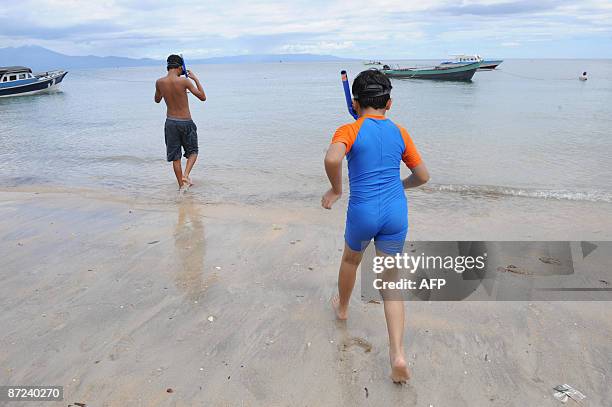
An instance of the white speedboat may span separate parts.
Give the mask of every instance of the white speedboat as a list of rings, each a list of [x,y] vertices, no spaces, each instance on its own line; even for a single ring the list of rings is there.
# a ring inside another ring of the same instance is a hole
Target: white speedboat
[[[485,59],[478,55],[453,55],[454,59],[452,60],[442,62],[440,65],[460,65],[469,64],[477,62],[481,62],[480,70],[493,70],[504,61],[502,60],[491,60]]]
[[[64,78],[67,72],[62,70],[37,73],[33,73],[30,68],[19,66],[14,66],[10,67],[0,67],[0,97],[7,97],[14,96],[29,95],[41,92],[49,91],[57,88]]]

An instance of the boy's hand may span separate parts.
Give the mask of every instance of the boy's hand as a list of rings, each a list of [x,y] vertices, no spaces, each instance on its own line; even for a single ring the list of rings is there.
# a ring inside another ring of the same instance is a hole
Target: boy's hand
[[[327,209],[331,209],[334,203],[340,198],[342,194],[334,192],[333,189],[329,189],[323,196],[321,202],[323,208]]]
[[[196,80],[198,79],[196,75],[190,70],[188,69],[187,71],[189,78]]]

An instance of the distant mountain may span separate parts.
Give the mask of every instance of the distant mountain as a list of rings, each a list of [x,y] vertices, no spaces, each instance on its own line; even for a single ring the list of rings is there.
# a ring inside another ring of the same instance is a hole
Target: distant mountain
[[[0,48],[0,66],[6,66],[21,65],[30,67],[35,70],[94,68],[123,67],[146,66],[164,64],[164,61],[147,58],[136,59],[132,58],[111,56],[103,57],[90,55],[86,56],[71,56],[63,54],[38,46],[25,46],[19,47]],[[338,61],[345,59],[329,55],[301,54],[267,54],[265,55],[250,55],[230,56],[201,59],[193,59],[186,58],[188,64],[206,64],[276,62]]]
[[[113,57],[115,56],[102,57],[90,55],[86,56],[69,56],[38,46],[25,46],[19,47],[0,48],[0,66],[4,66],[21,65],[30,67],[34,70],[42,70],[76,68],[93,68],[116,67],[142,66],[159,64],[161,62],[151,59],[135,59],[123,57]]]
[[[347,58],[343,58],[330,55],[306,54],[263,54],[259,55],[245,55],[231,56],[215,57],[203,59],[187,59],[187,62],[194,64],[206,64],[257,63],[282,62],[315,62],[338,61],[347,60]]]

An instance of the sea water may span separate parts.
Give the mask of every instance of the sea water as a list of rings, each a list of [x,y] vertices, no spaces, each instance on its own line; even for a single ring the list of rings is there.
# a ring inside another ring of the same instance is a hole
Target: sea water
[[[418,80],[393,80],[393,106],[387,117],[408,129],[433,178],[422,194],[462,196],[583,201],[612,203],[612,60],[507,60],[495,71],[477,72],[471,82],[449,82]],[[295,204],[301,206],[316,206],[328,185],[322,165],[324,154],[336,127],[352,120],[346,110],[339,71],[346,68],[352,80],[364,67],[360,62],[279,63],[189,66],[199,76],[208,98],[205,104],[190,96],[192,116],[198,127],[200,154],[192,175],[196,184],[191,193],[203,202],[231,202],[251,204]],[[166,74],[164,66],[70,71],[57,93],[0,99],[0,187],[45,186],[107,190],[154,201],[174,198],[176,183],[170,164],[165,161],[164,129],[165,105],[153,103],[155,79]],[[425,65],[425,61],[402,61],[401,65]],[[577,80],[582,70],[590,74],[587,82]],[[458,206],[462,200],[449,199]]]

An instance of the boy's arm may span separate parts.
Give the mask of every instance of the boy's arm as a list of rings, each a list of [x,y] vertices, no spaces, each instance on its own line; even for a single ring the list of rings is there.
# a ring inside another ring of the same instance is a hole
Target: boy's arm
[[[324,195],[321,202],[323,207],[327,209],[331,209],[333,204],[342,196],[342,161],[346,153],[346,145],[340,142],[336,142],[331,144],[326,154],[324,162],[326,173],[331,184],[331,188]]]
[[[402,160],[411,171],[411,175],[402,181],[404,189],[417,187],[426,183],[430,178],[429,173],[416,148],[409,134],[404,128],[400,127],[400,129],[405,146],[405,150],[402,156]]]
[[[417,187],[424,184],[429,181],[430,178],[429,173],[424,163],[421,160],[421,163],[415,167],[411,169],[412,173],[409,177],[405,178],[402,182],[404,189],[412,188]]]
[[[202,101],[206,101],[206,96],[202,86],[199,80],[195,74],[189,70],[188,71],[189,79],[185,78],[187,82],[187,89],[195,96]],[[196,86],[192,83],[191,79],[195,82]]]
[[[162,98],[161,91],[160,91],[158,82],[156,80],[156,89],[154,99],[156,103],[160,103],[160,102]]]

